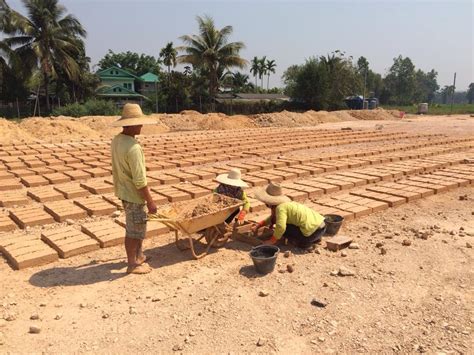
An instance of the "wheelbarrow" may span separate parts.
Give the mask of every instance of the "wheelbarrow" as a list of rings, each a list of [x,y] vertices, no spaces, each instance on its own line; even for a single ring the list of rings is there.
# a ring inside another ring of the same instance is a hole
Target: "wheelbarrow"
[[[157,214],[148,214],[148,220],[158,221],[164,224],[174,231],[176,245],[180,250],[190,249],[192,256],[196,259],[200,259],[209,253],[211,247],[222,247],[232,235],[231,228],[225,221],[230,215],[243,205],[242,201],[217,194],[213,194],[189,201],[167,204],[158,209]],[[193,235],[199,234],[197,242],[205,238],[207,245],[206,250],[198,255],[195,250]],[[212,210],[208,212],[201,213],[200,208],[217,204],[225,207]],[[185,240],[180,238],[180,233],[188,240],[189,246],[184,247],[179,242]]]

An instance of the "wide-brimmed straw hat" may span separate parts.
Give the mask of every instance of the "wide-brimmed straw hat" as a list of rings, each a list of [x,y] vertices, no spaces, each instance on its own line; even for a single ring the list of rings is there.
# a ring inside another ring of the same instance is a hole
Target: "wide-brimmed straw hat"
[[[248,187],[248,184],[241,179],[241,173],[240,169],[234,168],[232,168],[229,172],[225,174],[221,174],[216,177],[216,181],[220,183],[232,186],[239,187]]]
[[[159,123],[156,120],[143,114],[140,105],[128,103],[124,105],[121,118],[116,121],[112,123],[112,126],[118,127],[133,126],[155,124]]]
[[[255,191],[255,197],[266,204],[271,206],[275,206],[285,202],[290,202],[291,200],[289,197],[283,194],[281,186],[277,184],[270,183],[266,188],[258,189],[260,190]]]

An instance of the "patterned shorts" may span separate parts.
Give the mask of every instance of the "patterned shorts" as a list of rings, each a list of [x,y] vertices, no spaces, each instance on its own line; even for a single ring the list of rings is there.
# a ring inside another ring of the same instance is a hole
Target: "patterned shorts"
[[[126,217],[126,237],[129,238],[142,240],[145,239],[146,231],[146,222],[147,215],[144,208],[145,204],[138,204],[125,201],[122,201]]]

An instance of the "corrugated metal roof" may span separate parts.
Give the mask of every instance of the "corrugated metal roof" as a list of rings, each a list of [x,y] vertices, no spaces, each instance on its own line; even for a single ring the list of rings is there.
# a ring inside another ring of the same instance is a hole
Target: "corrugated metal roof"
[[[146,73],[139,77],[144,81],[147,82],[155,82],[159,81],[159,77],[156,75],[150,72],[149,72],[147,73]]]

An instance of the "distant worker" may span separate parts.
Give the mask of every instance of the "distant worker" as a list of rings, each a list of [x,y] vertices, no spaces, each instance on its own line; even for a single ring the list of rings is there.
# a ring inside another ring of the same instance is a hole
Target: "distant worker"
[[[154,120],[144,115],[139,105],[127,103],[124,107],[121,118],[111,124],[116,127],[123,127],[122,132],[114,137],[111,144],[112,169],[115,194],[122,202],[125,213],[126,221],[125,246],[128,262],[127,274],[146,274],[152,270],[146,262],[146,257],[143,252],[142,246],[146,231],[147,214],[144,208],[146,202],[148,213],[156,213],[157,209],[147,185],[144,153],[135,136],[140,134],[143,125],[156,124]]]
[[[238,168],[233,168],[226,174],[222,174],[217,176],[216,181],[220,183],[216,189],[214,189],[215,194],[216,193],[220,194],[245,202],[241,210],[237,210],[233,213],[226,219],[226,223],[230,224],[236,216],[241,225],[244,221],[246,216],[250,209],[250,203],[243,189],[249,185],[241,179],[241,172]]]
[[[267,207],[271,209],[271,216],[257,224],[254,228],[255,231],[264,226],[268,226],[274,228],[273,237],[264,243],[267,244],[275,244],[281,240],[287,239],[294,245],[303,249],[309,248],[314,244],[319,242],[324,234],[326,229],[324,217],[312,209],[302,204],[296,202],[292,202],[289,197],[284,195],[280,186],[276,184],[270,183],[266,188],[255,191],[256,198],[265,203]]]

